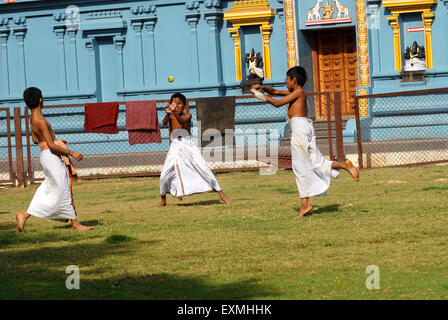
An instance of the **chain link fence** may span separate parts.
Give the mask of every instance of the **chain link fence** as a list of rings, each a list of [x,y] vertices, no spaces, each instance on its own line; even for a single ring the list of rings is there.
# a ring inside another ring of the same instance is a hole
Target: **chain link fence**
[[[125,130],[126,120],[126,103],[119,104],[119,111],[117,123],[119,134],[111,134],[89,133],[84,132],[84,105],[60,106],[46,106],[43,110],[43,114],[50,123],[58,139],[68,140],[70,149],[81,152],[84,156],[83,160],[75,163],[79,176],[83,179],[110,177],[145,176],[160,175],[170,145],[169,140],[169,129],[161,123],[165,114],[167,100],[157,100],[156,105],[158,119],[161,126],[160,134],[162,139],[161,143],[138,144],[134,145],[129,145],[128,131]],[[223,172],[237,170],[257,170],[270,167],[270,153],[278,153],[284,133],[286,124],[285,110],[277,109],[250,96],[236,97],[234,130],[227,136],[222,137],[222,141],[212,140],[202,148],[202,153],[211,169],[215,172]],[[27,174],[30,182],[42,180],[44,176],[39,159],[40,150],[39,146],[31,142],[31,137],[27,135]],[[200,141],[206,141],[211,137],[201,137],[200,128],[200,123],[197,118],[196,99],[190,99],[189,103],[192,120],[191,134],[194,141],[200,146]],[[231,143],[225,142],[230,138]],[[282,149],[288,150],[285,145]],[[30,121],[27,121],[27,129]]]
[[[212,171],[219,172],[258,170],[267,174],[274,172],[278,169],[291,169],[290,134],[290,127],[287,119],[286,108],[275,108],[269,104],[250,96],[235,96],[235,110],[232,130],[226,130],[224,135],[206,135],[201,132],[201,122],[198,118],[197,99],[189,99],[189,107],[192,119],[191,137],[201,149],[202,154]],[[85,156],[81,162],[73,161],[81,179],[93,179],[110,177],[155,176],[160,174],[170,145],[168,127],[163,125],[167,100],[156,100],[157,115],[160,126],[161,143],[130,144],[128,133],[125,128],[126,124],[126,102],[119,103],[117,125],[119,134],[88,133],[84,131],[85,115],[85,104],[45,106],[42,111],[55,133],[57,139],[67,141],[69,149],[81,152]],[[0,109],[0,180],[20,185],[44,180],[43,170],[39,160],[40,148],[38,144],[33,143],[29,118],[31,113],[27,107],[21,113],[19,108],[15,108],[13,117],[8,120],[9,109]],[[315,122],[316,133],[320,150],[328,158],[333,160],[341,147],[337,142],[337,131],[342,138],[342,127],[338,128],[336,123],[331,117],[337,107],[331,93],[308,93],[308,113],[312,118],[316,113],[316,105],[327,110],[328,117]],[[20,139],[15,139],[14,131],[22,133]],[[12,151],[8,136],[13,138]],[[21,165],[10,167],[15,162]],[[17,183],[12,180],[17,179]]]
[[[356,97],[357,125],[358,160],[361,168],[402,166],[448,162],[448,88],[360,96]],[[366,106],[368,103],[369,117],[359,117],[360,106]]]

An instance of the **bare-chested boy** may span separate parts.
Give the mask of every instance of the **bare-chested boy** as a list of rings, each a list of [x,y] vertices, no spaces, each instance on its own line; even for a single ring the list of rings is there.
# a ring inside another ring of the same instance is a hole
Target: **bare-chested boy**
[[[313,196],[325,195],[326,191],[329,187],[331,178],[336,178],[339,174],[339,169],[343,169],[350,173],[356,181],[359,181],[359,171],[349,159],[344,162],[326,161],[318,149],[314,130],[312,120],[307,117],[306,100],[306,96],[303,87],[307,79],[306,71],[303,67],[297,66],[288,70],[286,77],[286,84],[289,91],[280,91],[272,88],[257,84],[252,87],[252,91],[256,97],[271,104],[275,107],[280,107],[284,105],[288,105],[287,113],[291,128],[291,147],[293,170],[296,177],[296,182],[301,199],[301,207],[299,213],[296,217],[300,218],[312,210],[309,198]],[[284,96],[279,100],[273,99],[271,96]],[[268,92],[268,95],[264,95],[260,91]]]
[[[81,153],[63,147],[55,143],[56,138],[54,132],[42,113],[43,101],[41,90],[34,87],[30,87],[23,92],[24,99],[26,104],[31,110],[31,117],[30,117],[33,141],[34,143],[39,144],[41,149],[40,160],[44,173],[45,179],[36,192],[27,211],[16,214],[17,225],[19,233],[24,231],[25,224],[30,215],[43,218],[62,221],[71,220],[72,228],[83,230],[90,230],[94,227],[88,227],[83,225],[78,221],[71,190],[71,179],[66,165],[61,158],[61,155],[70,156],[79,161],[84,157]]]
[[[210,192],[214,191],[218,192],[222,201],[226,204],[230,204],[231,200],[224,194],[212,172],[203,158],[199,149],[193,140],[190,133],[191,125],[191,115],[185,95],[178,93],[172,95],[169,103],[166,108],[166,114],[163,120],[164,125],[169,125],[170,139],[170,147],[160,177],[160,189],[161,201],[158,206],[166,206],[166,194],[169,193],[173,196],[180,199],[184,196],[199,193]]]

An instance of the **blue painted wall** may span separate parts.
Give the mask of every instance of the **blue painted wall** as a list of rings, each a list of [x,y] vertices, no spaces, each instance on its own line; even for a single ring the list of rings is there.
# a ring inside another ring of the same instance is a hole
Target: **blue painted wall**
[[[231,25],[223,19],[223,12],[230,9],[234,1],[201,0],[197,1],[152,0],[142,1],[42,1],[20,0],[13,4],[0,3],[0,38],[1,42],[0,59],[0,105],[9,106],[20,104],[23,90],[29,86],[36,86],[42,89],[46,100],[52,104],[71,102],[126,100],[130,97],[164,99],[177,90],[194,97],[225,95],[240,95],[241,91],[235,74],[234,53],[234,43],[227,29]],[[283,11],[283,1],[271,0],[270,4],[277,12],[271,23],[274,27],[271,39],[272,71],[273,78],[265,82],[275,86],[284,85],[284,75],[286,71],[286,49],[284,22],[281,15]],[[262,52],[262,39],[256,27],[244,27],[242,40],[245,51],[249,52],[253,48],[258,52]],[[65,24],[71,18],[79,17],[79,29],[72,29]],[[66,8],[75,4],[79,10],[79,16]],[[168,83],[168,76],[174,76],[174,82]]]
[[[432,28],[433,61],[434,67],[431,69],[427,69],[426,83],[406,84],[401,83],[399,76],[401,72],[395,70],[394,60],[392,58],[394,53],[393,40],[393,31],[387,18],[391,14],[389,10],[381,6],[381,1],[369,0],[367,2],[370,9],[368,12],[368,20],[375,22],[369,30],[370,67],[372,78],[371,93],[378,93],[446,87],[448,86],[448,59],[446,59],[446,53],[448,49],[448,41],[446,41],[446,31],[448,20],[448,5],[441,1],[434,5],[431,11],[435,13],[435,17]],[[405,52],[406,47],[411,46],[413,41],[417,41],[420,45],[424,45],[424,32],[407,32],[407,28],[418,27],[422,27],[423,23],[421,19],[421,14],[410,13],[400,15],[401,45],[401,55]]]
[[[356,25],[356,10],[355,1],[351,0],[338,0],[340,4],[348,8],[349,14],[351,18],[351,22],[324,24],[307,26],[306,23],[309,19],[308,14],[311,13],[312,8],[316,6],[320,0],[300,0],[296,2],[296,8],[298,25],[298,29],[303,30],[309,30],[327,28],[336,28],[343,27],[352,26]],[[319,14],[322,20],[324,16],[322,10],[327,3],[335,9],[331,17],[332,18],[337,18],[338,11],[335,7],[335,0],[321,0]],[[317,19],[317,16],[314,16],[310,19]]]
[[[83,0],[79,1],[19,0],[13,4],[0,3],[0,107],[24,107],[22,96],[25,87],[34,86],[42,88],[45,104],[52,105],[78,103],[151,99],[167,99],[175,92],[183,92],[188,98],[241,95],[240,82],[236,80],[234,53],[234,42],[228,30],[231,24],[223,20],[223,13],[231,8],[235,1],[203,0],[178,1],[174,0],[119,1]],[[124,125],[125,118],[123,105],[119,118],[120,133],[116,135],[83,134],[84,115],[65,116],[61,115],[49,118],[59,137],[69,140],[73,148],[87,154],[100,153],[168,150],[168,133],[166,128],[162,129],[163,144],[129,146]],[[265,84],[284,88],[287,71],[285,29],[282,0],[269,0],[270,6],[274,8],[276,15],[271,21],[273,28],[271,39],[271,59],[272,79],[265,80]],[[262,108],[242,102],[237,105],[236,113],[237,129],[259,128],[278,129],[282,135],[286,122],[286,110],[266,106]],[[262,39],[257,27],[242,27],[243,56],[253,48],[258,52],[262,52]],[[7,157],[5,129],[0,127],[0,158]],[[159,106],[159,121],[163,118],[163,106]],[[32,156],[38,155],[38,147],[32,146]],[[174,82],[168,82],[168,76],[174,76]],[[78,111],[84,112],[81,106]]]

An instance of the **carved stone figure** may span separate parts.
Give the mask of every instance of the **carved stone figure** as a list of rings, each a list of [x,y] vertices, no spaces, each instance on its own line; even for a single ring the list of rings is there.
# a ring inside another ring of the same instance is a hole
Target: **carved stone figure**
[[[321,11],[324,16],[324,19],[330,19],[332,16],[335,10],[335,7],[330,5],[329,0],[327,0],[327,2],[325,6],[321,8]]]
[[[403,56],[405,60],[404,69],[404,71],[412,71],[425,70],[426,68],[426,57],[425,50],[424,46],[419,46],[416,41],[414,41],[411,47],[407,47],[405,52]]]
[[[321,17],[319,11],[321,4],[324,1],[322,0],[318,0],[315,6],[310,9],[307,13],[308,21],[319,20],[321,20]]]
[[[333,0],[333,2],[335,2],[337,10],[338,10],[337,14],[337,18],[348,18],[349,16],[349,9],[345,6],[341,4],[338,0]]]
[[[253,48],[250,54],[246,54],[245,61],[249,66],[249,73],[250,73],[247,78],[250,79],[263,79],[264,77],[263,64],[262,58],[260,53],[255,54],[255,52]]]
[[[411,47],[407,47],[406,50],[406,52],[404,54],[404,58],[413,60],[415,58],[421,59],[425,59],[425,50],[424,46],[418,46],[417,42],[415,40]]]

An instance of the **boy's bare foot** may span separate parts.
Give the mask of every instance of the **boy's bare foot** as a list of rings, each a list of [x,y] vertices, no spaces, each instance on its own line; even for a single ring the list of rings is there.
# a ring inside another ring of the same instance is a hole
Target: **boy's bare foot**
[[[223,200],[224,203],[228,205],[228,204],[232,204],[232,202],[229,198],[225,197]]]
[[[295,219],[300,218],[307,214],[308,213],[312,210],[312,206],[311,205],[308,207],[304,207],[306,208],[301,207],[299,213],[299,214],[294,217]]]
[[[159,204],[158,203],[156,207],[161,207],[166,206],[166,195],[161,195],[161,202]]]
[[[225,204],[232,204],[232,202],[223,192],[219,192],[220,197],[221,199],[224,203]]]
[[[16,215],[17,227],[19,232],[23,232],[24,230],[25,223],[29,216],[30,216],[27,212],[23,212],[21,213],[17,213]]]
[[[80,222],[76,220],[72,220],[72,227],[73,229],[82,230],[92,230],[95,228],[93,227],[85,226],[80,223]]]
[[[346,166],[346,170],[351,174],[356,181],[359,181],[359,169],[354,166],[350,160],[346,160],[345,162]]]

